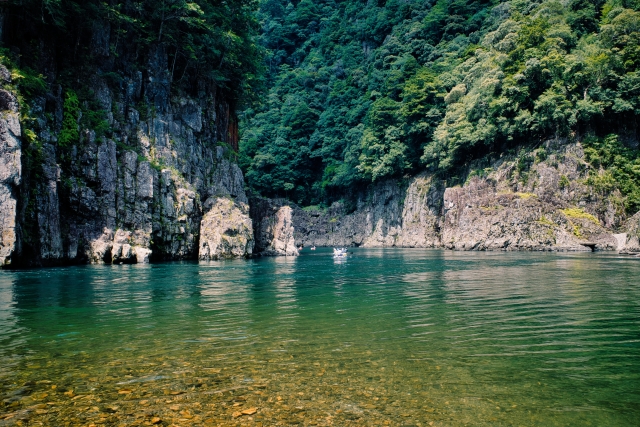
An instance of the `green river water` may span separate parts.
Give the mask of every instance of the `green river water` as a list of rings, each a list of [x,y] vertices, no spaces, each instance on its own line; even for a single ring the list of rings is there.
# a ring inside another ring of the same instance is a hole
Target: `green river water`
[[[204,263],[173,263],[149,265],[95,266],[0,272],[0,426],[21,425],[66,426],[277,426],[640,426],[640,260],[612,254],[573,253],[471,253],[413,249],[358,249],[346,260],[333,260],[330,250],[321,249],[293,258],[270,258]]]

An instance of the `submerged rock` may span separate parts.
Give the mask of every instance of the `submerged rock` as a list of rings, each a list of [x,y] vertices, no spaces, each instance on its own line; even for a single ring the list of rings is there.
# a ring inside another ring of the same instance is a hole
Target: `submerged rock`
[[[247,257],[252,255],[254,247],[254,235],[248,207],[245,203],[236,202],[228,198],[219,197],[210,203],[211,207],[208,213],[204,215],[201,223],[200,230],[199,260],[215,260],[229,258]]]

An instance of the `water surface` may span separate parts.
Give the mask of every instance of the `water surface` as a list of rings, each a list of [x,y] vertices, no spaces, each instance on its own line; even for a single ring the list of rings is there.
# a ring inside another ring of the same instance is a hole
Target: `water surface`
[[[178,426],[240,425],[401,426],[633,426],[640,420],[640,261],[611,254],[469,253],[413,249],[358,249],[347,261],[334,261],[329,251],[320,249],[295,258],[269,258],[221,262],[115,266],[90,266],[0,273],[0,425],[97,426],[173,425]]]

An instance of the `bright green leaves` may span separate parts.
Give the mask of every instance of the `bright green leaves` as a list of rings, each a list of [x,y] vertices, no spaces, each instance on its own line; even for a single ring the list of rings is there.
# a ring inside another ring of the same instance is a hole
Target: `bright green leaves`
[[[268,196],[285,195],[302,204],[327,202],[382,179],[401,177],[427,168],[444,175],[456,174],[475,158],[510,150],[551,137],[618,132],[637,132],[640,98],[638,1],[632,0],[572,0],[565,2],[550,0],[473,1],[463,0],[362,2],[302,1],[296,4],[278,0],[262,0],[261,7],[262,42],[267,51],[271,89],[265,107],[244,124],[248,127],[241,144],[248,156],[244,166],[250,186]],[[285,190],[285,183],[295,184],[293,189]]]
[[[613,9],[606,15],[607,23],[600,27],[601,33],[584,35],[579,41],[571,25],[577,25],[575,11],[582,11],[579,0],[572,3],[572,11],[568,11],[558,3],[548,0],[532,10],[528,15],[514,14],[484,38],[483,45],[489,50],[476,52],[474,57],[457,66],[451,73],[453,80],[446,98],[446,114],[425,149],[422,159],[427,165],[440,170],[446,170],[460,166],[468,160],[503,147],[554,136],[559,137],[567,136],[577,130],[583,132],[597,132],[604,128],[623,131],[630,119],[631,127],[637,119],[640,84],[635,56],[638,44],[639,12],[623,8]],[[598,17],[589,8],[581,18]]]
[[[404,171],[410,165],[406,156],[407,147],[404,142],[405,134],[399,127],[397,122],[399,103],[389,98],[383,98],[373,103],[366,120],[366,128],[360,142],[360,154],[357,169],[366,180],[375,181]]]
[[[78,97],[74,91],[68,90],[65,94],[63,109],[63,121],[61,130],[58,136],[58,144],[63,147],[68,147],[77,144],[79,140],[79,126],[78,122],[80,118],[80,107]]]
[[[36,72],[32,69],[27,67],[21,69],[15,68],[12,71],[11,75],[12,79],[17,85],[21,93],[30,99],[36,96],[46,94],[47,86],[46,81],[44,76]]]
[[[630,212],[640,211],[640,153],[636,150],[630,149],[620,142],[617,135],[610,135],[604,138],[587,138],[584,143],[585,147],[584,151],[587,160],[593,168],[587,182],[602,194],[607,194],[617,189],[625,196],[625,207]]]
[[[292,140],[299,140],[301,139],[306,143],[313,132],[318,119],[318,114],[311,109],[309,107],[305,102],[300,102],[296,107],[292,109],[290,114],[285,115],[285,120],[291,129],[289,135]]]
[[[67,148],[79,143],[80,139],[80,129],[90,129],[95,132],[96,137],[101,137],[107,135],[112,131],[106,117],[106,112],[100,109],[99,105],[95,100],[95,94],[88,90],[79,91],[80,95],[69,88],[64,94],[63,113],[63,117],[61,129],[58,135],[58,144],[60,147]]]
[[[541,134],[562,136],[567,135],[570,129],[577,123],[574,106],[567,98],[567,92],[561,84],[557,83],[550,88],[546,90],[535,100],[533,113],[534,117],[534,123],[531,129]]]
[[[619,52],[619,57],[625,70],[630,71],[636,70],[640,65],[640,12],[628,9],[623,9],[605,25],[602,27],[601,38],[604,45]]]

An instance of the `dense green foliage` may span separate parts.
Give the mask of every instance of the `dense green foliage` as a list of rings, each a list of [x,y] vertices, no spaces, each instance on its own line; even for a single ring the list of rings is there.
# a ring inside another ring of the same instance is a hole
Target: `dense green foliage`
[[[616,135],[610,135],[603,139],[590,137],[585,140],[585,155],[590,164],[594,167],[587,181],[597,191],[605,195],[617,189],[625,196],[624,205],[627,211],[634,213],[640,211],[640,151],[628,148],[621,143]]]
[[[257,26],[254,13],[257,6],[254,0],[227,0],[223,2],[213,2],[202,0],[144,0],[117,2],[113,0],[8,0],[0,3],[5,15],[4,41],[15,49],[15,60],[22,68],[29,67],[38,69],[57,68],[58,78],[65,86],[77,86],[77,81],[96,71],[95,66],[111,84],[118,85],[126,71],[144,70],[155,46],[162,46],[167,53],[170,66],[170,79],[176,88],[196,92],[200,81],[212,81],[226,92],[226,97],[232,101],[243,96],[253,96],[262,72],[262,58],[256,42]]]
[[[262,44],[266,48],[270,90],[261,109],[247,111],[241,143],[241,163],[251,188],[267,196],[285,196],[301,204],[325,203],[384,178],[397,178],[427,169],[445,176],[459,173],[471,160],[529,145],[533,147],[549,137],[580,138],[588,134],[600,142],[608,134],[622,135],[621,140],[637,141],[640,110],[640,0],[571,0],[567,2],[536,0],[390,0],[386,1],[330,0],[289,2],[282,0],[262,0],[259,18],[262,26]],[[630,168],[618,166],[632,184],[620,189],[626,196],[638,190],[634,149],[622,156]],[[607,160],[599,165],[604,168],[616,166]]]

